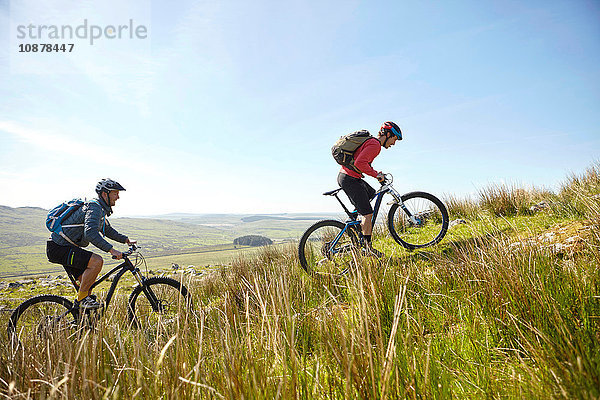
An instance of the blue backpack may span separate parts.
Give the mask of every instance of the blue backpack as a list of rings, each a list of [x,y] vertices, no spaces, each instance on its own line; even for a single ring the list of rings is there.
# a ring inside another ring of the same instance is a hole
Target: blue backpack
[[[46,225],[49,231],[56,233],[71,243],[74,244],[63,232],[63,228],[70,227],[83,226],[83,224],[63,225],[62,223],[76,211],[84,205],[85,201],[78,198],[67,202],[64,202],[51,210],[49,212],[46,219]]]

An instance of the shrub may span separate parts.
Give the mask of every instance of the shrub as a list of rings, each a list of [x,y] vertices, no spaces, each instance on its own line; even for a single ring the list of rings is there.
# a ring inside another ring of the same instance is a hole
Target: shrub
[[[253,246],[253,247],[264,246],[273,244],[272,240],[266,237],[257,235],[247,235],[245,236],[239,237],[234,240],[234,245]]]

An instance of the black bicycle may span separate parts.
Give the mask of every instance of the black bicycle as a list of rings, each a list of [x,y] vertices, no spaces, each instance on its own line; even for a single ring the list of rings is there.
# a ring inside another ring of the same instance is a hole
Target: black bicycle
[[[386,174],[381,187],[375,194],[375,202],[372,222],[374,226],[384,195],[389,193],[392,197],[389,208],[387,223],[388,230],[395,241],[407,249],[411,250],[431,246],[442,240],[448,230],[449,218],[445,205],[437,198],[429,193],[421,192],[412,192],[401,195],[392,187],[393,178],[391,174]],[[309,273],[340,273],[346,271],[357,254],[367,252],[360,238],[361,227],[357,211],[350,212],[338,196],[340,188],[322,194],[329,196],[335,196],[349,218],[344,222],[336,220],[324,220],[316,223],[307,229],[300,239],[298,250],[299,259],[303,269]]]
[[[91,290],[106,280],[116,272],[108,291],[102,308],[98,310],[82,310],[77,307],[68,299],[62,296],[47,294],[35,296],[20,304],[11,314],[8,325],[8,334],[20,343],[24,340],[33,340],[42,336],[63,331],[72,332],[80,327],[93,325],[106,311],[112,299],[120,279],[128,271],[132,273],[138,283],[129,296],[127,310],[128,320],[131,326],[139,328],[158,329],[173,323],[177,320],[178,315],[192,311],[191,297],[186,287],[180,282],[174,279],[166,277],[155,277],[147,278],[140,272],[139,265],[145,263],[142,255],[137,251],[137,247],[133,245],[123,255],[123,262],[102,276],[92,285]],[[77,292],[79,287],[74,277],[68,274]],[[130,256],[135,253],[135,257]]]

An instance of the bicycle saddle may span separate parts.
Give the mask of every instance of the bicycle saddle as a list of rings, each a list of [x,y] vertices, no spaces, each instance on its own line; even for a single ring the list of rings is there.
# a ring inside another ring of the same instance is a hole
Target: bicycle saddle
[[[330,196],[332,196],[336,194],[341,190],[343,189],[341,188],[339,188],[337,189],[323,193],[323,195]]]

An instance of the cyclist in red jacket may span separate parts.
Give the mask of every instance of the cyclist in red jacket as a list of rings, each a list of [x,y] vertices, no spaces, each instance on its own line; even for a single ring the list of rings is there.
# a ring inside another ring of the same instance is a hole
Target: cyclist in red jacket
[[[372,247],[371,239],[372,233],[372,220],[373,209],[370,202],[377,191],[363,179],[365,174],[375,178],[380,182],[385,180],[383,172],[375,170],[371,165],[373,161],[379,154],[382,147],[387,149],[394,145],[397,140],[402,140],[402,133],[398,125],[390,121],[386,121],[382,126],[379,132],[378,137],[374,137],[367,140],[354,152],[354,165],[360,172],[360,173],[343,165],[338,176],[338,183],[362,217],[361,227],[365,245],[370,252],[378,257],[384,256],[383,254]]]

